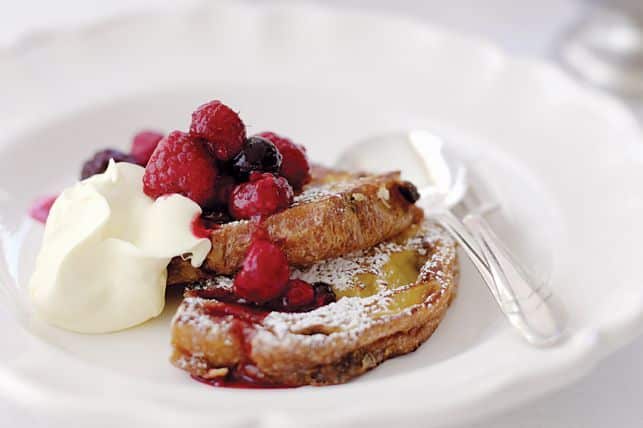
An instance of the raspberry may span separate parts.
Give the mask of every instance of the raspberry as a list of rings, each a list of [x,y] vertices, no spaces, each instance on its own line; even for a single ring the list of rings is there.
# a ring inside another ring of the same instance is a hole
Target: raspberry
[[[163,134],[155,131],[141,131],[134,136],[130,153],[131,155],[138,164],[144,167],[146,166],[152,154],[160,141],[163,137]]]
[[[253,173],[250,182],[239,184],[233,191],[231,195],[228,208],[231,215],[236,219],[247,219],[255,217],[265,217],[285,209],[289,206],[293,199],[293,191],[286,179],[266,173],[262,174],[257,173]]]
[[[191,199],[203,207],[207,207],[215,199],[215,184],[217,177],[217,170],[214,160],[208,152],[199,141],[180,131],[173,131],[161,141],[148,162],[143,179],[144,191],[147,195],[153,198],[168,194],[179,193]]]
[[[241,181],[245,181],[252,172],[267,172],[278,173],[282,162],[282,157],[275,145],[266,139],[255,136],[247,140],[241,152],[232,160],[233,174]]]
[[[245,257],[241,271],[236,274],[234,281],[234,291],[240,297],[258,304],[263,304],[282,295],[286,288],[290,272],[286,257],[283,251],[277,246],[268,241],[262,240],[256,240],[251,245]]]
[[[294,311],[305,307],[311,304],[315,299],[315,292],[312,285],[302,280],[297,279],[293,279],[288,282],[286,291],[282,299],[281,303],[285,311]]]
[[[199,106],[193,113],[190,128],[190,135],[203,139],[210,152],[218,159],[223,160],[229,160],[240,152],[244,144],[246,135],[245,126],[237,114],[226,105],[217,100]]]
[[[304,147],[294,143],[289,139],[272,132],[263,132],[257,135],[264,138],[274,144],[282,156],[282,162],[279,174],[287,179],[293,188],[300,189],[311,180],[310,168]]]
[[[81,179],[85,179],[91,176],[105,172],[108,166],[110,159],[112,159],[116,162],[123,162],[136,163],[135,159],[131,156],[118,150],[112,149],[105,149],[94,154],[94,156],[83,164],[81,175]]]

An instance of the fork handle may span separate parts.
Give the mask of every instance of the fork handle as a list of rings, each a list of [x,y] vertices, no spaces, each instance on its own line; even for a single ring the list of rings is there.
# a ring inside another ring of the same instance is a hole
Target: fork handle
[[[492,277],[497,291],[497,300],[508,319],[524,336],[531,343],[537,345],[549,345],[560,339],[563,333],[565,321],[562,307],[548,287],[534,280],[532,276],[518,263],[492,229],[486,220],[480,214],[472,213],[463,218],[463,222],[478,243],[480,248],[481,254],[487,265],[489,273]]]

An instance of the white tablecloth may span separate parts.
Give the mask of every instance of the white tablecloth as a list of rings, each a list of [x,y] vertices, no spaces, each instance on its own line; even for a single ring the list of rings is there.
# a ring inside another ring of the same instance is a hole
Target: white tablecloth
[[[431,23],[481,35],[494,41],[515,54],[551,57],[556,40],[564,30],[585,12],[587,3],[579,0],[541,0],[537,1],[495,0],[448,0],[317,0],[334,6],[362,8],[367,7],[414,15]],[[643,427],[643,365],[639,362],[643,356],[643,337],[625,349],[601,363],[593,374],[572,386],[502,415],[479,421],[476,427],[513,428],[517,427],[526,428],[547,427],[552,428],[600,428],[604,427],[635,428]],[[51,29],[76,25],[119,14],[136,12],[151,7],[169,7],[178,3],[166,0],[58,0],[0,0],[0,47],[36,30]],[[43,420],[23,409],[16,409],[8,403],[0,402],[0,427],[28,427],[43,426]],[[0,314],[0,323],[6,318],[6,314]]]

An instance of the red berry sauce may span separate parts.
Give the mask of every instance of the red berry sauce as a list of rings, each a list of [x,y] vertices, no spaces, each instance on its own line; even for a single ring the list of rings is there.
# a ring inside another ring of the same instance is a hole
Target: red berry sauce
[[[281,300],[282,310],[288,312],[295,312],[308,307],[315,301],[315,291],[312,285],[302,280],[296,279],[291,279],[288,283],[286,291]]]
[[[225,376],[219,378],[207,379],[193,375],[192,378],[198,381],[212,386],[238,388],[284,388],[288,386],[272,384],[264,379],[260,371],[253,362],[251,358],[252,350],[252,339],[255,333],[255,325],[261,323],[265,317],[269,314],[268,310],[242,304],[211,301],[206,304],[206,310],[210,316],[218,317],[233,316],[230,333],[236,337],[242,348],[242,359],[236,367],[230,368]]]
[[[335,301],[335,296],[328,284],[318,283],[312,285],[302,280],[293,279],[287,281],[285,290],[281,296],[261,305],[254,304],[239,296],[236,279],[234,289],[213,286],[213,287],[204,286],[192,288],[186,291],[186,296],[201,297],[210,300],[205,303],[205,309],[210,316],[215,318],[224,317],[232,317],[232,323],[229,331],[241,345],[242,353],[241,360],[235,367],[229,368],[226,375],[218,378],[208,379],[192,375],[193,379],[211,386],[235,388],[289,388],[295,386],[281,385],[270,383],[263,375],[252,359],[252,339],[256,331],[256,326],[260,324],[271,311],[294,312],[305,312]],[[266,242],[261,239],[266,237],[264,228],[258,227],[253,236],[253,245]]]
[[[196,214],[191,223],[191,230],[193,235],[198,238],[209,238],[213,230],[207,227],[206,226],[200,214]]]
[[[220,387],[244,389],[279,389],[296,388],[299,386],[293,386],[274,384],[269,383],[248,375],[246,373],[250,371],[252,366],[244,369],[232,368],[225,377],[212,379],[207,379],[193,375],[190,376],[199,382],[216,387]]]
[[[49,215],[51,208],[59,195],[54,195],[52,196],[48,196],[42,197],[36,200],[33,204],[29,211],[29,215],[35,220],[41,223],[45,224]]]
[[[224,302],[213,300],[206,303],[205,308],[209,315],[216,317],[221,317],[229,315],[233,316],[236,320],[240,320],[245,322],[258,324],[262,322],[269,313],[269,311],[261,308],[238,303]]]

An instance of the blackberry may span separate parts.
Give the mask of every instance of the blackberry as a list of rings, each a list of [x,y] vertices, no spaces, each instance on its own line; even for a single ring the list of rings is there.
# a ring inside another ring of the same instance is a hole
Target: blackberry
[[[274,144],[282,156],[282,165],[279,174],[287,179],[293,188],[299,190],[311,180],[310,167],[307,157],[305,147],[294,143],[289,139],[272,132],[261,132],[258,136],[265,138]]]
[[[232,166],[235,177],[242,181],[246,181],[251,172],[259,172],[278,173],[281,167],[282,161],[282,156],[273,143],[262,137],[254,136],[247,139],[244,146],[241,151],[233,160]]]
[[[92,158],[86,161],[83,165],[81,172],[81,179],[85,179],[91,176],[105,172],[108,166],[110,159],[114,159],[115,162],[123,162],[136,163],[136,160],[130,155],[115,149],[105,149],[94,154]]]

